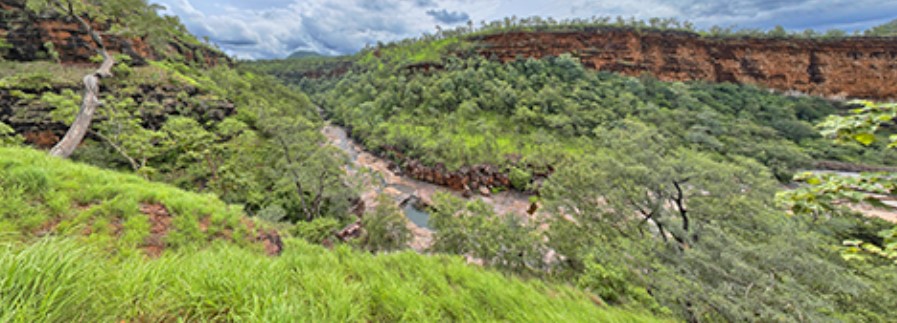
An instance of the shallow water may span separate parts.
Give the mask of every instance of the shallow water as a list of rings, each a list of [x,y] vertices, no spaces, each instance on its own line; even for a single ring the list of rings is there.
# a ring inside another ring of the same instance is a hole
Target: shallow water
[[[433,230],[429,225],[429,221],[430,215],[426,212],[419,209],[412,204],[414,203],[407,203],[403,209],[406,217],[412,222],[419,227],[424,229]]]
[[[322,130],[329,140],[331,144],[345,152],[350,162],[347,166],[350,175],[357,172],[357,170],[365,167],[377,170],[373,165],[362,163],[359,159],[361,152],[359,148],[348,136],[346,132],[343,128],[333,125],[329,125]],[[390,183],[386,176],[390,175],[395,176],[394,174],[385,174],[382,169],[374,172],[373,187],[367,188],[373,190],[378,194],[387,193],[399,204],[404,202],[410,198],[415,197],[419,189],[409,185],[398,183]],[[421,210],[413,203],[405,203],[402,207],[404,213],[407,218],[418,227],[427,230],[433,230],[429,225],[429,215],[426,211]],[[408,182],[414,183],[416,181],[410,180]]]

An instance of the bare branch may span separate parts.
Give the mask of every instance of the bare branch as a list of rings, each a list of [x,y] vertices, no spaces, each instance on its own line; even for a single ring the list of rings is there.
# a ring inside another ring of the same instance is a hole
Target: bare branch
[[[107,51],[101,36],[97,33],[87,21],[75,13],[70,1],[67,8],[58,1],[55,1],[54,4],[69,15],[79,21],[83,27],[98,47],[98,51],[103,58],[103,62],[97,71],[84,77],[83,80],[85,91],[80,110],[75,120],[65,135],[50,151],[51,155],[59,157],[68,158],[82,141],[91,126],[93,115],[98,107],[102,105],[99,99],[99,79],[113,76],[111,69],[115,65],[115,60]]]

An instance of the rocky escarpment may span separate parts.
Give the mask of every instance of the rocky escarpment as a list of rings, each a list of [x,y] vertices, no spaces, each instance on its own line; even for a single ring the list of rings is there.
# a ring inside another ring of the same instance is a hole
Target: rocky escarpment
[[[149,129],[159,129],[169,117],[180,115],[190,117],[197,120],[202,124],[219,121],[235,113],[235,106],[230,102],[219,99],[210,99],[205,91],[186,85],[158,85],[144,84],[128,95],[138,106],[143,126]],[[40,99],[46,92],[58,94],[69,88],[78,94],[78,88],[53,87],[48,89],[20,88],[0,88],[0,121],[10,126],[30,144],[40,148],[49,148],[56,144],[68,129],[67,125],[52,119],[51,112],[56,108]],[[101,116],[96,120],[102,120]]]
[[[60,94],[67,90],[82,95],[80,76],[91,72],[98,64],[91,59],[97,55],[96,45],[88,34],[75,19],[52,14],[37,15],[26,10],[24,0],[0,0],[0,45],[0,59],[18,62],[50,61],[45,64],[38,62],[18,70],[13,68],[0,74],[0,121],[11,126],[31,144],[41,148],[52,147],[68,129],[67,125],[52,119],[51,114],[57,107],[43,99],[48,94]],[[170,74],[176,73],[145,65],[152,60],[169,59],[177,63],[209,67],[221,64],[231,64],[231,59],[219,51],[192,39],[189,35],[179,36],[173,23],[166,38],[124,37],[105,32],[107,25],[94,24],[94,28],[101,34],[109,53],[126,55],[131,58],[117,77],[102,84],[101,92],[116,98],[103,98],[119,102],[130,99],[138,110],[144,127],[157,130],[169,117],[177,115],[188,116],[204,124],[221,120],[235,112],[234,105],[187,81],[172,82]],[[80,99],[71,98],[71,102],[80,102]],[[155,80],[164,75],[166,79]]]
[[[467,193],[474,192],[478,192],[488,196],[493,188],[511,188],[511,183],[508,175],[500,171],[497,167],[489,165],[479,165],[467,167],[463,167],[456,171],[450,171],[443,165],[427,166],[416,160],[409,160],[404,161],[402,166],[402,170],[404,174],[418,180],[442,186],[448,187],[454,190]]]
[[[74,19],[57,16],[40,16],[26,11],[24,1],[20,0],[0,0],[0,35],[12,48],[0,49],[0,57],[7,60],[20,61],[30,61],[53,58],[56,54],[59,62],[66,64],[86,64],[91,63],[90,59],[97,54],[92,40]],[[176,57],[184,61],[197,63],[206,66],[212,66],[223,63],[231,64],[230,59],[222,53],[202,44],[173,36],[164,44],[151,45],[147,37],[132,37],[128,38],[106,33],[106,26],[98,24],[93,27],[102,34],[109,52],[128,55],[138,66],[149,59],[171,58]]]
[[[581,60],[584,65],[593,69],[634,76],[649,73],[664,81],[687,81],[696,80],[755,84],[783,91],[798,91],[809,94],[830,97],[879,99],[897,99],[897,38],[858,37],[837,39],[709,38],[692,33],[671,31],[639,31],[615,28],[598,28],[587,31],[567,32],[511,32],[477,37],[473,40],[480,42],[479,54],[507,62],[521,58],[539,58],[569,53]]]

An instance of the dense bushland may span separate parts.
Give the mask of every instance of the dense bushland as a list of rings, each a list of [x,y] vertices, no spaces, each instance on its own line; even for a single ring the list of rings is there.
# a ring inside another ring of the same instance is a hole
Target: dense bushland
[[[135,66],[125,58],[114,69],[119,77],[110,80],[102,98],[106,106],[100,109],[88,137],[71,158],[106,168],[132,171],[150,179],[171,183],[186,189],[217,194],[228,202],[244,204],[249,212],[256,213],[267,208],[283,208],[286,212],[281,219],[294,221],[322,216],[343,217],[352,200],[352,188],[343,184],[341,168],[343,157],[336,151],[323,147],[324,138],[319,132],[323,122],[306,96],[290,90],[272,78],[225,67],[205,69],[171,61],[153,62],[146,66]],[[76,115],[81,97],[75,86],[84,69],[76,67],[64,67],[42,62],[21,63],[3,62],[0,66],[0,87],[28,122],[50,125],[70,123]]]
[[[889,165],[893,152],[851,144],[834,147],[813,128],[827,116],[847,111],[854,106],[811,97],[785,95],[757,87],[731,84],[664,83],[647,76],[635,78],[588,71],[569,56],[502,64],[480,58],[443,57],[441,70],[428,72],[401,68],[405,61],[380,54],[387,68],[359,69],[329,80],[295,79],[334,121],[344,125],[369,149],[396,160],[417,159],[429,165],[445,165],[449,170],[477,164],[495,164],[520,181],[516,188],[538,189],[541,217],[523,220],[495,213],[488,206],[444,196],[436,199],[432,211],[435,236],[434,252],[466,255],[509,273],[577,284],[610,302],[698,321],[887,321],[894,311],[885,305],[897,298],[897,291],[887,283],[895,277],[884,259],[848,260],[850,249],[837,247],[845,240],[861,240],[880,247],[886,242],[878,233],[891,227],[886,222],[852,213],[827,221],[788,216],[772,199],[797,170],[813,169],[817,161],[829,160],[878,165]]]
[[[813,168],[813,160],[827,159],[877,164],[890,163],[890,153],[867,151],[858,146],[833,148],[815,132],[812,124],[824,116],[837,112],[841,105],[817,98],[784,96],[755,87],[729,84],[663,83],[649,77],[633,78],[588,71],[570,56],[502,64],[482,59],[449,59],[444,71],[438,73],[386,75],[375,72],[350,74],[339,80],[331,89],[317,93],[314,97],[336,121],[347,126],[369,149],[387,154],[393,150],[431,165],[442,163],[452,169],[481,163],[538,171],[577,156],[590,154],[600,146],[593,140],[606,130],[621,126],[624,120],[636,119],[657,128],[670,147],[687,147],[731,158],[746,156],[766,164],[781,181],[788,181],[795,170]]]

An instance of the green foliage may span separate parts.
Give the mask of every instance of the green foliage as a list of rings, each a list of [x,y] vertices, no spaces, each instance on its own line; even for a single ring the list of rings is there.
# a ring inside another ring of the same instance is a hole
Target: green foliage
[[[863,33],[867,36],[871,36],[888,37],[897,36],[897,19],[887,23],[879,26],[874,27],[868,30]]]
[[[60,56],[59,52],[56,51],[54,43],[48,41],[43,44],[44,49],[45,49],[52,60],[58,63],[60,60]]]
[[[80,108],[81,99],[81,95],[70,89],[65,89],[59,94],[52,92],[44,92],[40,98],[40,102],[53,109],[50,114],[53,121],[60,122],[66,124],[71,124],[74,120]]]
[[[876,134],[883,125],[891,123],[897,115],[897,104],[877,104],[873,102],[865,101],[859,101],[854,103],[863,107],[853,109],[851,114],[847,116],[830,116],[823,122],[818,125],[823,136],[834,139],[838,142],[842,143],[851,141],[855,141],[867,146],[871,145],[877,140]],[[889,138],[889,148],[897,147],[897,134]]]
[[[797,215],[811,215],[815,218],[837,215],[852,214],[851,206],[869,204],[876,207],[893,211],[894,207],[885,203],[886,197],[897,195],[897,173],[864,173],[853,176],[847,175],[803,173],[794,179],[807,184],[797,189],[779,193],[777,199]],[[893,121],[897,115],[897,104],[880,104],[864,101],[859,101],[860,108],[854,109],[850,115],[842,116],[831,116],[818,125],[822,134],[840,143],[855,141],[869,147],[880,140],[878,133],[883,127],[893,125]],[[869,254],[877,256],[897,264],[897,226],[889,230],[884,230],[879,233],[881,241],[871,242],[860,239],[850,239],[844,242],[846,248],[844,256],[853,259],[864,259],[858,255]],[[886,139],[887,149],[897,148],[897,135],[891,135]]]
[[[72,243],[63,243],[44,241],[26,248],[10,245],[4,245],[0,257],[0,274],[4,277],[0,282],[0,300],[4,305],[4,309],[0,313],[0,321],[9,322],[26,322],[38,319],[53,322],[94,320],[103,317],[108,317],[111,313],[104,312],[108,306],[96,301],[98,292],[110,292],[108,282],[103,280],[105,276],[94,262],[84,260],[89,255],[87,248],[79,247]]]
[[[558,166],[541,191],[545,208],[554,214],[547,235],[548,247],[566,258],[557,264],[554,273],[598,293],[612,303],[651,309],[657,313],[671,311],[681,318],[705,321],[792,321],[797,320],[824,321],[844,319],[876,322],[890,315],[893,311],[859,299],[893,298],[895,294],[884,284],[889,274],[855,274],[858,265],[845,262],[829,245],[835,236],[852,239],[873,235],[880,229],[873,227],[862,227],[863,219],[845,219],[849,227],[821,226],[801,218],[786,218],[774,206],[772,196],[777,186],[770,173],[756,162],[746,158],[726,160],[707,153],[671,148],[666,138],[648,125],[627,122],[619,128],[607,130],[596,153]],[[865,291],[856,286],[877,286]]]
[[[182,188],[217,194],[228,202],[243,204],[249,212],[255,213],[270,206],[282,208],[286,214],[282,220],[294,222],[322,216],[341,219],[346,216],[353,190],[341,184],[343,158],[336,149],[318,150],[325,138],[318,132],[322,124],[314,107],[304,95],[295,92],[271,78],[224,67],[207,70],[172,61],[152,62],[147,66],[130,66],[129,59],[118,55],[117,77],[103,84],[109,88],[102,99],[104,107],[98,110],[88,138],[72,158],[107,168],[132,170],[147,178],[174,184]],[[77,90],[81,77],[90,70],[40,63],[4,64],[0,68],[0,82],[18,99],[17,106],[28,106],[27,111],[49,109],[49,115],[26,115],[35,121],[70,123],[77,114],[81,98]],[[283,150],[285,142],[290,154]]]
[[[14,129],[2,122],[0,122],[0,146],[11,146],[20,144],[22,142],[22,138],[16,134]]]
[[[4,57],[8,51],[9,49],[13,48],[13,46],[7,42],[6,37],[7,36],[2,33],[0,33],[0,62],[2,62],[5,60]]]
[[[51,73],[31,72],[27,73],[16,74],[3,78],[0,82],[0,87],[10,89],[33,90],[48,90],[52,88],[52,81],[54,77]]]
[[[384,70],[388,68],[394,69],[411,65],[426,63],[431,63],[440,64],[444,56],[453,51],[460,51],[463,44],[460,39],[448,37],[441,39],[429,41],[420,41],[408,40],[386,46],[380,46],[375,50],[369,50],[362,53],[358,59],[358,63],[367,68],[373,70]]]
[[[335,232],[343,228],[343,224],[338,219],[328,217],[324,218],[320,218],[307,222],[303,221],[296,223],[292,230],[292,234],[296,237],[303,239],[309,243],[318,244],[322,244],[326,241],[335,242]]]
[[[358,240],[358,245],[363,249],[372,252],[384,252],[405,249],[413,236],[407,226],[407,221],[402,211],[388,195],[382,194],[377,198],[377,205],[372,212],[365,214],[362,218],[363,235]]]
[[[0,61],[0,88],[11,89],[28,90],[32,89],[42,91],[46,90],[50,87],[80,87],[84,75],[93,71],[89,67],[79,66],[67,66],[45,61],[23,62]]]
[[[585,266],[583,273],[579,278],[577,284],[580,287],[595,293],[605,301],[612,304],[633,304],[637,307],[647,308],[655,312],[668,312],[669,310],[661,308],[646,289],[633,283],[633,276],[626,267],[615,267],[601,264],[597,262],[589,261]]]
[[[374,72],[348,75],[332,87],[313,96],[337,122],[352,129],[352,134],[369,149],[387,155],[396,149],[407,158],[417,159],[429,165],[444,164],[451,170],[478,164],[490,164],[511,170],[517,168],[531,174],[544,173],[546,168],[583,154],[596,144],[596,135],[628,118],[656,125],[671,147],[683,147],[720,154],[729,158],[743,156],[755,159],[770,167],[780,180],[787,181],[796,169],[809,167],[813,157],[848,161],[855,153],[835,151],[822,145],[811,145],[823,141],[812,129],[812,122],[837,110],[837,104],[817,99],[786,97],[749,86],[669,83],[664,83],[647,77],[638,79],[588,71],[570,56],[543,60],[530,60],[504,64],[477,59],[450,62],[440,73],[387,75]],[[525,178],[521,172],[514,172],[519,185]],[[874,160],[888,161],[882,154]]]
[[[152,168],[147,166],[149,160],[162,154],[169,147],[160,143],[167,140],[167,133],[144,128],[135,101],[129,98],[122,100],[114,100],[113,104],[105,109],[100,110],[100,115],[104,117],[104,122],[96,125],[97,130],[95,134],[112,147],[124,158],[129,162],[133,171],[140,173],[146,176],[153,174]]]
[[[509,173],[509,178],[511,182],[512,187],[518,190],[525,190],[531,181],[532,179],[532,174],[526,170],[515,167],[511,167]]]
[[[436,252],[463,255],[480,260],[485,264],[516,274],[533,274],[543,269],[542,258],[544,251],[544,245],[536,232],[534,225],[512,215],[497,215],[490,206],[480,201],[466,203],[448,194],[439,194],[434,197],[433,211],[431,215],[430,222],[435,230],[434,243],[431,249]]]
[[[819,224],[800,217],[787,218],[774,204],[773,193],[797,171],[812,168],[814,160],[836,160],[850,163],[893,164],[893,153],[864,151],[861,146],[831,147],[812,125],[848,106],[817,98],[785,96],[754,87],[730,84],[666,83],[647,76],[632,78],[588,71],[572,56],[521,61],[503,64],[483,59],[444,57],[442,70],[423,73],[397,65],[359,68],[341,77],[309,82],[295,79],[316,67],[292,61],[261,64],[262,69],[282,69],[275,73],[302,86],[334,121],[345,126],[364,147],[399,162],[412,158],[432,166],[443,165],[451,171],[478,164],[491,164],[507,171],[513,187],[518,189],[538,183],[540,215],[528,220],[494,214],[492,208],[480,202],[467,203],[444,196],[436,197],[430,220],[436,230],[433,251],[461,255],[506,272],[560,280],[599,293],[605,301],[695,321],[884,321],[895,312],[875,299],[894,299],[895,291],[887,281],[893,276],[874,262],[847,262],[830,246],[832,241],[884,240],[876,234],[886,227],[861,218],[843,217],[836,223]],[[390,63],[388,44],[360,53]],[[726,36],[732,31],[716,29],[707,35]],[[422,42],[459,36],[448,32]],[[769,37],[791,37],[778,28]],[[501,30],[513,30],[514,21],[510,18]],[[289,66],[311,69],[293,73]]]

